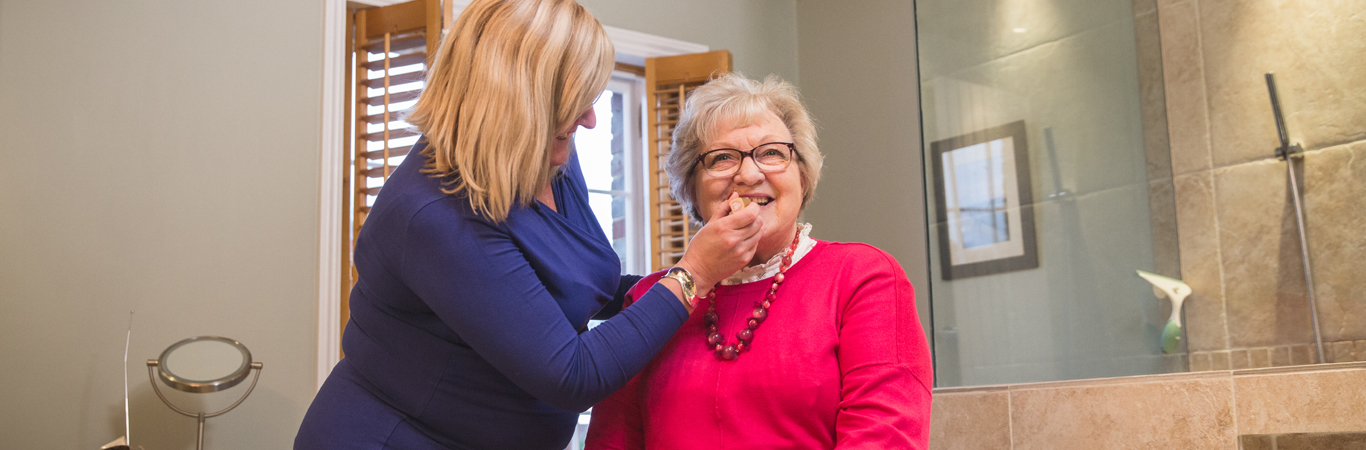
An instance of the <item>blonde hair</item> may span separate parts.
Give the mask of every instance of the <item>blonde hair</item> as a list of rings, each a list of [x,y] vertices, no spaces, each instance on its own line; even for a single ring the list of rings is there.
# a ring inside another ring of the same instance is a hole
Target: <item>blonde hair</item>
[[[607,83],[614,66],[614,49],[599,21],[574,0],[476,0],[464,9],[430,64],[425,89],[406,120],[420,129],[429,145],[422,154],[430,159],[422,171],[445,180],[447,194],[464,193],[477,213],[497,223],[505,219],[514,204],[527,205],[551,182],[550,150],[555,134],[587,111]]]
[[[696,181],[701,172],[696,170],[696,160],[719,135],[731,129],[721,129],[722,124],[744,127],[754,123],[766,112],[771,112],[780,119],[792,135],[797,156],[796,163],[802,175],[803,200],[801,206],[803,210],[812,198],[820,177],[823,159],[816,144],[815,127],[794,86],[771,74],[761,82],[747,78],[743,74],[733,73],[719,76],[698,88],[688,97],[683,111],[673,134],[672,149],[667,159],[665,169],[669,178],[671,195],[698,224],[704,222],[696,209]]]

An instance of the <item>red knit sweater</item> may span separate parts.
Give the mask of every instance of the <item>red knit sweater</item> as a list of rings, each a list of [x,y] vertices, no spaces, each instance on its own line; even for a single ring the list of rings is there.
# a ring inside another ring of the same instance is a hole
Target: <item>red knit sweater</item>
[[[751,349],[734,361],[719,361],[705,343],[706,300],[701,300],[685,324],[642,373],[621,390],[593,408],[587,449],[740,449],[790,448],[811,449],[923,449],[927,446],[930,418],[932,371],[927,342],[917,316],[913,290],[901,267],[889,254],[868,245],[817,241],[817,245],[789,269],[766,321],[755,333]],[[772,278],[718,289],[716,298],[720,332],[731,342],[772,282]],[[629,295],[638,298],[663,275],[660,271],[641,280]]]

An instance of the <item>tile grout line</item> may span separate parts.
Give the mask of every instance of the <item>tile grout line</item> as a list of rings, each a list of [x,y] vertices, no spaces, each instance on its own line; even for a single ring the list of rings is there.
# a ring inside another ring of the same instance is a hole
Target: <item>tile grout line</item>
[[[1357,144],[1366,144],[1366,139],[1354,141],[1330,145],[1315,149],[1306,149],[1302,152],[1291,156],[1300,159],[1309,156],[1314,156],[1329,151],[1345,151],[1354,156],[1353,146]],[[1209,171],[1224,169],[1235,168],[1248,165],[1263,163],[1279,163],[1283,161],[1276,155],[1230,163],[1215,167],[1213,165]],[[1171,178],[1174,178],[1185,175],[1175,175]],[[1200,171],[1184,174],[1191,175]]]
[[[1231,375],[1228,379],[1230,386],[1231,397],[1230,398],[1231,402],[1230,407],[1233,417],[1233,442],[1235,450],[1241,448],[1240,441],[1240,437],[1238,408],[1236,382],[1236,378]],[[1273,444],[1273,450],[1274,450],[1274,442]]]
[[[1195,25],[1196,46],[1200,73],[1202,97],[1206,114],[1205,125],[1206,156],[1209,163],[1209,178],[1211,189],[1211,196],[1214,209],[1216,255],[1218,262],[1221,304],[1225,337],[1225,350],[1231,349],[1231,334],[1229,328],[1228,300],[1226,289],[1226,276],[1224,268],[1224,264],[1219,213],[1218,189],[1215,180],[1215,169],[1212,155],[1213,151],[1211,124],[1212,113],[1208,96],[1208,78],[1206,73],[1200,10],[1200,0],[1191,0]],[[1230,357],[1230,369],[1232,369],[1232,362]]]
[[[1014,389],[1009,388],[1006,390],[1007,402],[1008,435],[1009,441],[1009,449],[1013,450],[1015,441],[1014,440],[1013,417],[1013,403],[1012,401]]]

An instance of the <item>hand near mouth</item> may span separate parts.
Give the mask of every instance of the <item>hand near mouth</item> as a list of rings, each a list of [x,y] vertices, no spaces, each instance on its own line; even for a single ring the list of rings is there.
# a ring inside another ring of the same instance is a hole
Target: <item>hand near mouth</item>
[[[747,206],[752,203],[756,204],[761,208],[765,207],[773,201],[773,198],[765,195],[754,195],[748,194],[745,196],[740,196],[737,191],[732,191],[726,202],[730,207],[730,212],[734,212]]]
[[[677,265],[689,271],[697,282],[697,294],[702,295],[709,291],[713,285],[742,268],[753,258],[765,226],[757,204],[746,205],[746,200],[733,192],[726,202],[716,205],[710,220],[693,237],[687,250]]]
[[[738,193],[732,192],[730,201],[729,201],[732,213],[741,209],[747,206],[753,202],[750,198],[744,197],[738,197]]]

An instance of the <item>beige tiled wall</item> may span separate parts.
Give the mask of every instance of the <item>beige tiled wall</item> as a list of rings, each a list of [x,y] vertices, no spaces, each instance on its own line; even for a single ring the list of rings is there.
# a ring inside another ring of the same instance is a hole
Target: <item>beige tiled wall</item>
[[[1366,431],[1366,369],[1344,369],[1307,372],[1251,372],[1231,377],[1235,391],[1239,434],[1270,434],[1316,432]]]
[[[1186,307],[1188,347],[1191,351],[1191,370],[1235,369],[1310,360],[1289,354],[1314,341],[1298,234],[1284,161],[1273,158],[1278,136],[1263,74],[1274,71],[1290,136],[1307,150],[1300,175],[1323,341],[1348,343],[1325,351],[1328,360],[1366,337],[1366,272],[1359,263],[1366,260],[1366,233],[1360,232],[1366,216],[1366,74],[1366,1],[1285,0],[1276,2],[1229,0],[1163,0],[1155,2],[1161,37],[1161,50],[1182,276],[1195,290]],[[1153,2],[1135,1],[1135,10]]]
[[[1330,341],[1324,343],[1324,361],[1318,361],[1314,344],[1304,344],[1191,352],[1189,356],[1190,371],[1251,369],[1311,364],[1322,362],[1335,363],[1366,361],[1366,339],[1352,341]]]
[[[1164,448],[1238,450],[1238,436],[1366,431],[1366,362],[1366,348],[1366,190],[1366,19],[1366,2],[1354,0],[1134,0],[1140,71],[1160,66],[1162,83],[1141,83],[1145,106],[1165,102],[1164,109],[1143,111],[1145,133],[1166,132],[1169,158],[1153,152],[1160,139],[1145,137],[1151,192],[1170,180],[1182,278],[1195,289],[1185,308],[1191,373],[940,390],[935,392],[930,449],[1137,449]],[[1306,148],[1301,174],[1308,235],[1327,361],[1339,363],[1303,366],[1315,360],[1298,235],[1283,161],[1275,160],[1276,130],[1263,76],[1275,71],[1291,137]],[[1160,30],[1160,50],[1142,39],[1142,29]],[[1154,221],[1154,234],[1168,226]],[[1165,129],[1155,123],[1165,113]],[[1154,202],[1154,211],[1168,207]]]
[[[969,450],[999,448],[1010,448],[1011,431],[1010,392],[1004,388],[979,390],[959,393],[936,393],[932,407],[931,439],[932,447],[941,450]]]
[[[1239,435],[1366,431],[1366,362],[1366,348],[1366,198],[1366,19],[1366,2],[1351,0],[1134,0],[1136,29],[1160,28],[1160,59],[1154,63],[1153,46],[1140,40],[1140,70],[1161,67],[1163,86],[1144,83],[1142,96],[1164,95],[1170,171],[1162,171],[1163,158],[1148,147],[1149,180],[1171,180],[1182,278],[1195,289],[1185,308],[1191,373],[942,390],[935,393],[931,433],[931,449],[1238,449]],[[1310,248],[1327,361],[1340,363],[1302,366],[1315,360],[1299,240],[1283,161],[1275,160],[1276,131],[1264,81],[1264,72],[1275,72],[1291,137],[1306,147],[1301,175]],[[1152,132],[1156,111],[1144,110],[1145,131]]]
[[[1346,363],[1285,368],[1158,375],[1091,380],[938,390],[934,396],[930,448],[934,450],[990,449],[1138,449],[1237,450],[1239,435],[1359,431],[1366,429],[1366,363]]]

